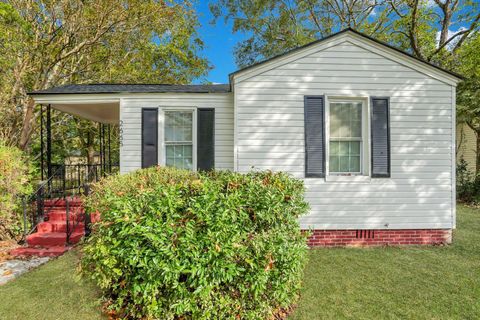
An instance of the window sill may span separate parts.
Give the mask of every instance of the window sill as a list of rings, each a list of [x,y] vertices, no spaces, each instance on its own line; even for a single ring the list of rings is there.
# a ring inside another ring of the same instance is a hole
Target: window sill
[[[327,175],[325,179],[328,182],[338,182],[359,183],[370,183],[371,179],[371,177],[370,176],[358,175],[347,176],[341,175]]]

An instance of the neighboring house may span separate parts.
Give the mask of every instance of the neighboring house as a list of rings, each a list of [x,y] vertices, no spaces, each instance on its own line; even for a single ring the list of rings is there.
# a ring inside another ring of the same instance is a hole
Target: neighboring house
[[[456,129],[457,156],[457,164],[463,158],[467,164],[467,169],[472,173],[476,173],[476,150],[477,140],[476,136],[475,131],[471,129],[468,125],[463,123],[458,123]]]
[[[122,173],[157,164],[197,170],[224,169],[246,172],[253,170],[285,171],[304,181],[307,188],[306,196],[311,206],[310,213],[299,220],[302,229],[313,229],[310,245],[402,244],[443,243],[451,241],[451,231],[455,226],[455,87],[460,80],[459,76],[429,64],[352,30],[346,30],[334,35],[233,73],[229,85],[69,85],[31,93],[37,103],[50,104],[53,108],[104,123],[121,123],[120,169]]]

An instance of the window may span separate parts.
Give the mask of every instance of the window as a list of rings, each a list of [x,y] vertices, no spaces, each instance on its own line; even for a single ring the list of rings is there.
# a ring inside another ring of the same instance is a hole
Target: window
[[[165,130],[164,134],[165,148],[165,165],[179,168],[193,170],[193,111],[165,111],[164,126]]]
[[[362,134],[363,122],[362,124],[363,104],[361,101],[349,101],[345,102],[330,102],[329,113],[330,128],[329,133],[329,172],[333,174],[362,174],[362,161],[363,147]]]

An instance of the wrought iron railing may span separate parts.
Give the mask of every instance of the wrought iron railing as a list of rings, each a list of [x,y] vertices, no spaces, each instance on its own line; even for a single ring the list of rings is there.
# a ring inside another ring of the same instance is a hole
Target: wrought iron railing
[[[96,164],[92,165],[76,164],[71,165],[52,165],[53,172],[56,172],[53,174],[52,187],[54,192],[61,193],[61,196],[81,193],[84,186],[93,182],[99,181],[101,178],[111,174],[115,174],[119,172],[119,165],[113,165],[105,167],[104,165]]]
[[[102,177],[119,172],[119,165],[114,165],[108,166],[108,171],[103,165],[88,165],[76,164],[74,165],[52,165],[52,174],[47,180],[40,182],[37,189],[32,193],[21,198],[23,214],[24,232],[24,241],[27,235],[35,231],[39,223],[44,221],[45,215],[61,201],[65,201],[66,215],[66,222],[67,244],[79,221],[78,219],[71,219],[71,211],[70,202],[73,197],[89,193],[89,184],[99,181]],[[87,225],[89,218],[85,215],[86,232],[90,232]],[[50,204],[46,210],[45,201],[50,200]]]

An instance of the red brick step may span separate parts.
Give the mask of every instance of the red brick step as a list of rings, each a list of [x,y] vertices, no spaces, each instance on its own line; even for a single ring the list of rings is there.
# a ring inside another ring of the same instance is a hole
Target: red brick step
[[[34,233],[28,236],[27,237],[27,244],[30,246],[42,246],[46,247],[66,245],[66,232],[47,232],[43,233]],[[80,232],[76,231],[71,234],[70,239],[70,243],[73,244],[78,243],[84,235],[84,232]]]
[[[25,247],[14,249],[9,253],[13,256],[29,256],[50,257],[57,256],[61,255],[70,249],[72,247],[62,246],[54,246],[50,247]]]
[[[10,251],[10,254],[14,256],[59,256],[69,249],[70,245],[78,243],[84,235],[85,227],[84,223],[85,219],[82,203],[79,198],[69,199],[69,222],[71,227],[74,228],[70,236],[68,245],[66,241],[67,236],[66,231],[67,227],[66,220],[66,201],[62,199],[45,200],[44,207],[45,221],[38,224],[36,232],[27,236],[26,240],[27,246]]]

